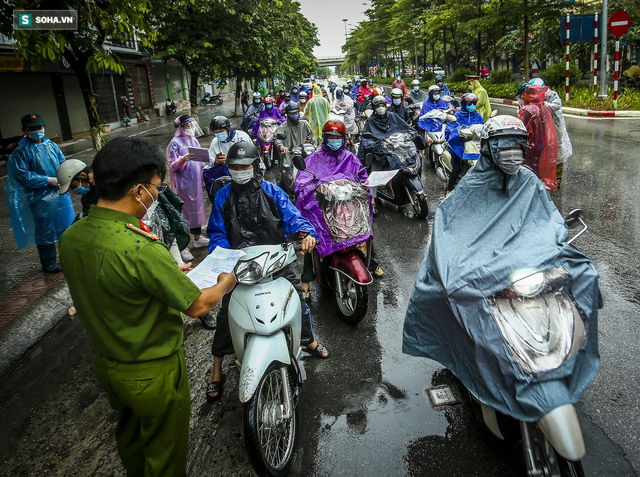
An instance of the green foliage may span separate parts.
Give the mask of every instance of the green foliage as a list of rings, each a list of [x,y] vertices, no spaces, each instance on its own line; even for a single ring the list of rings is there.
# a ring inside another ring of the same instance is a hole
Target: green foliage
[[[514,76],[511,70],[505,69],[506,70],[492,71],[489,79],[492,84],[503,84],[508,83],[513,81]]]
[[[421,76],[421,81],[424,82],[429,82],[434,80],[435,76],[435,74],[431,71],[425,71]]]
[[[475,74],[475,72],[468,68],[459,68],[449,75],[447,79],[448,80],[452,82],[459,82],[466,81],[466,76]]]
[[[608,97],[605,99],[598,99],[593,93],[593,89],[585,87],[579,87],[575,88],[570,88],[570,96],[568,101],[565,106],[583,109],[608,111],[613,110],[613,89],[608,87]],[[640,110],[640,92],[626,92],[618,97],[618,110]]]
[[[332,73],[331,69],[327,67],[320,67],[316,70],[315,74],[316,78],[326,78],[326,77],[331,75]]]
[[[564,87],[566,82],[566,62],[560,62],[553,65],[540,73],[540,77],[545,81],[545,84],[553,89]],[[570,63],[570,85],[578,83],[584,73],[584,72],[572,63]]]

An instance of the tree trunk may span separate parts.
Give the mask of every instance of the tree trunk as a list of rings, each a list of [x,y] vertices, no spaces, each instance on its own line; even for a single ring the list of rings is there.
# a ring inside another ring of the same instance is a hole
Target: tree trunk
[[[190,71],[188,68],[187,70],[190,74],[189,100],[190,102],[190,115],[198,121],[198,107],[197,92],[199,75],[199,71]]]
[[[425,37],[423,40],[423,71],[426,71],[427,55],[427,42]]]
[[[402,51],[402,48],[400,48],[399,53],[400,53],[401,67],[400,75],[403,77],[405,76],[405,66],[404,59]]]
[[[242,81],[243,81],[240,77],[236,77],[236,86],[235,103],[234,116],[240,116],[239,111],[241,106],[240,97],[241,99],[242,89]]]
[[[527,10],[528,12],[528,0],[524,0],[524,51],[525,57],[524,61],[525,79],[526,83],[530,80],[529,59],[529,52],[528,17]]]
[[[89,55],[74,49],[70,50],[71,54],[65,56],[76,74],[82,94],[89,122],[92,144],[94,151],[98,152],[106,142],[102,132],[102,119],[100,118],[95,97],[92,91],[88,71],[86,67]]]

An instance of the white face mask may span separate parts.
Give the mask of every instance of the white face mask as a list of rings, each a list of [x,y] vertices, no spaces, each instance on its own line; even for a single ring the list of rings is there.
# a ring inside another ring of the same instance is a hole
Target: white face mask
[[[156,208],[159,204],[159,203],[158,199],[154,199],[151,193],[143,186],[142,186],[145,191],[151,196],[152,200],[152,204],[148,207],[147,208],[143,202],[141,202],[141,203],[146,210],[145,214],[142,218],[142,220],[146,222],[151,220],[153,214]]]
[[[517,100],[520,107],[523,107],[524,105],[524,100],[522,98],[518,98],[518,100]]]
[[[440,99],[441,95],[439,94],[433,94],[433,97],[434,101],[438,101]]]
[[[249,182],[254,176],[254,172],[253,167],[246,170],[238,171],[230,169],[229,171],[233,181],[239,184],[245,184]]]
[[[499,152],[498,157],[496,161],[498,167],[504,172],[509,175],[513,175],[517,173],[524,159],[524,154],[522,148],[514,149],[504,150]]]
[[[195,137],[195,129],[191,128],[185,128],[185,134],[192,137]]]
[[[386,114],[387,108],[383,106],[376,108],[375,113],[380,116],[384,116]]]

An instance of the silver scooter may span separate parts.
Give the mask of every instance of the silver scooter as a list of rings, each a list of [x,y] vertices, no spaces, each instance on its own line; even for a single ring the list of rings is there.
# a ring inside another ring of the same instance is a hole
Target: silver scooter
[[[439,119],[442,124],[440,131],[429,131],[425,130],[425,139],[428,145],[428,151],[427,156],[433,167],[439,168],[443,154],[450,154],[446,148],[445,130],[448,122],[456,122],[457,118],[442,111],[433,109],[419,118],[433,121],[435,125]]]
[[[515,271],[512,286],[488,298],[490,309],[510,350],[525,373],[532,374],[551,371],[576,354],[582,347],[586,339],[585,325],[569,289],[571,278],[563,266],[543,272],[530,269]],[[586,453],[585,444],[576,412],[573,404],[566,404],[553,410],[534,422],[516,421],[521,435],[528,477],[575,477],[584,476],[581,460]],[[478,397],[469,392],[481,422],[499,439],[504,440],[506,432],[515,421],[482,402]],[[571,212],[565,219],[566,226],[573,228],[580,224],[585,227],[567,242],[570,244],[588,229],[583,220],[584,212],[578,209]]]
[[[237,263],[234,270],[238,284],[232,293],[228,309],[230,332],[236,356],[236,367],[240,369],[239,388],[239,399],[244,405],[244,436],[249,458],[258,475],[282,476],[288,473],[292,463],[297,432],[297,407],[302,383],[306,378],[303,362],[299,359],[302,351],[300,344],[302,321],[302,310],[299,295],[289,281],[282,277],[274,279],[273,275],[296,261],[296,254],[300,249],[300,241],[309,234],[301,232],[286,238],[284,244],[246,247],[242,250],[246,253]]]

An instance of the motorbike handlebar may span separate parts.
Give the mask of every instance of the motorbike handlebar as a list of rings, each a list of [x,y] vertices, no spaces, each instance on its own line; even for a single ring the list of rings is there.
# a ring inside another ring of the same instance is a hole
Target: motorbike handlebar
[[[301,251],[302,249],[301,244],[301,240],[300,242],[296,242],[294,245],[294,249],[296,253],[302,252]],[[315,241],[315,245],[317,246],[319,245],[319,241],[317,238]]]

